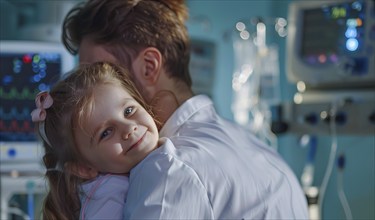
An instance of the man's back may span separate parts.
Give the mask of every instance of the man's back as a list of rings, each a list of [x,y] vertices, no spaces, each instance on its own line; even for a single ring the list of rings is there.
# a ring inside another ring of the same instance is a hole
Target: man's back
[[[214,218],[221,219],[241,218],[246,219],[307,219],[308,217],[306,201],[300,186],[292,171],[277,153],[263,144],[244,129],[217,116],[215,112],[211,101],[206,96],[197,96],[190,99],[179,108],[166,123],[161,132],[161,136],[169,137],[177,149],[178,158],[195,170],[206,190],[213,209]]]

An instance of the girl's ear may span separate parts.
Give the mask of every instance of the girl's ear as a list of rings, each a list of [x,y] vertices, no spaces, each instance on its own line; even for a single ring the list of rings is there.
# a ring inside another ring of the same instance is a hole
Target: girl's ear
[[[91,179],[97,176],[98,175],[98,171],[97,170],[93,168],[88,166],[81,163],[73,162],[67,162],[66,164],[65,162],[64,168],[68,170],[76,176],[77,176],[84,179]]]

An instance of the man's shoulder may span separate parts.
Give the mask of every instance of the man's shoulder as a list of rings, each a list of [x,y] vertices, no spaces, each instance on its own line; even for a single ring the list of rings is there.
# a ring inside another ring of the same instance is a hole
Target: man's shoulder
[[[177,150],[175,146],[169,138],[164,137],[160,139],[161,144],[158,148],[153,151],[143,160],[135,167],[133,168],[131,172],[136,173],[142,172],[153,173],[159,173],[168,172],[168,169],[173,166],[186,166],[179,158],[177,154]]]

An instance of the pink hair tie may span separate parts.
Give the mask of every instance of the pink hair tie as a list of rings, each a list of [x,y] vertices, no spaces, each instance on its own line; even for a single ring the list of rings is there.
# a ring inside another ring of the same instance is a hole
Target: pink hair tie
[[[45,121],[47,113],[46,110],[47,109],[51,107],[53,103],[53,99],[47,91],[42,91],[36,95],[35,101],[36,107],[31,113],[32,121],[38,123],[38,127],[39,133],[43,140],[50,146],[52,146],[51,145],[46,135],[45,128]]]

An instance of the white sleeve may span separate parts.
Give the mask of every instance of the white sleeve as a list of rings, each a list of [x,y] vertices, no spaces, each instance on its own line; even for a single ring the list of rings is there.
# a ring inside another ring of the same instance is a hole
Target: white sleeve
[[[124,219],[213,219],[213,213],[211,204],[208,198],[207,191],[204,187],[201,181],[194,170],[185,164],[169,155],[163,155],[156,160],[152,160],[142,164],[142,166],[137,172],[130,176],[130,186],[124,212]]]
[[[122,176],[113,175],[111,176],[100,184],[90,200],[83,203],[80,215],[80,219],[94,220],[105,219],[122,219],[125,201],[128,188],[128,177]]]

